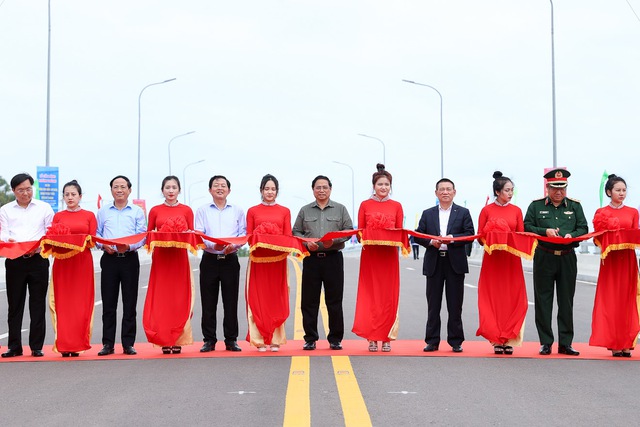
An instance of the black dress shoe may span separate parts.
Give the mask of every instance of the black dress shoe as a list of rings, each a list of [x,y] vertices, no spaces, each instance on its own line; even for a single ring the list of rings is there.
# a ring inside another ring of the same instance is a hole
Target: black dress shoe
[[[452,346],[452,351],[455,353],[459,353],[463,352],[463,349],[461,345],[455,345],[457,346]]]
[[[22,349],[18,349],[14,350],[10,349],[7,352],[3,353],[2,353],[1,357],[6,358],[14,357],[23,355],[23,353]]]
[[[560,345],[558,348],[558,353],[573,356],[578,356],[580,353],[574,349],[573,349],[571,345],[565,346]]]
[[[438,351],[439,347],[439,345],[437,344],[427,344],[427,346],[422,350],[425,352],[433,352]]]
[[[549,344],[545,344],[541,345],[539,352],[540,355],[550,355],[551,353],[551,345]]]
[[[243,350],[238,346],[237,342],[233,341],[235,342],[225,343],[225,350],[228,351],[239,352]]]
[[[41,350],[32,350],[31,355],[34,357],[43,357],[44,355],[43,351]]]
[[[104,356],[114,354],[114,347],[113,347],[109,345],[104,345],[102,349],[98,352],[98,356]]]
[[[314,341],[307,341],[303,346],[303,350],[315,350],[316,348],[316,342]]]
[[[123,349],[123,353],[126,355],[136,355],[137,353],[137,352],[133,346],[125,346]]]
[[[330,349],[333,350],[342,350],[343,348],[340,342],[333,342],[331,343],[330,344]]]
[[[204,343],[200,350],[200,352],[206,353],[204,352],[210,352],[215,350],[215,343],[214,343],[210,341],[204,341]]]

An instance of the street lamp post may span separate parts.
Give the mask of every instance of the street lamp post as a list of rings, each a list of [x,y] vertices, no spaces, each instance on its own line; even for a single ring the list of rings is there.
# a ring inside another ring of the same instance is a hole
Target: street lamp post
[[[441,168],[441,178],[444,178],[444,155],[443,132],[443,99],[441,93],[434,87],[430,85],[408,80],[403,79],[402,81],[413,84],[421,86],[427,87],[433,90],[439,95],[440,99],[440,148],[441,154],[440,152]]]
[[[141,98],[144,91],[149,87],[166,83],[176,80],[176,78],[171,78],[163,81],[150,84],[144,87],[140,92],[138,100],[138,130],[137,153],[137,199],[140,199],[140,182],[141,148]]]
[[[550,0],[551,8],[551,52],[552,74],[552,126],[553,148],[553,167],[556,168],[557,166],[557,152],[556,129],[556,112],[555,89],[555,60],[554,37],[554,9],[553,2],[554,1]]]
[[[195,133],[195,131],[192,131],[179,135],[176,136],[171,139],[168,144],[168,151],[169,169],[169,175],[172,175],[171,170],[171,144],[175,139],[188,135]]]
[[[48,44],[47,67],[47,80],[46,103],[46,145],[45,162],[45,166],[50,166],[50,74],[51,52],[51,1],[49,0],[48,3]]]
[[[383,150],[383,164],[387,165],[386,164],[386,147],[384,143],[381,139],[371,136],[364,134],[357,134],[360,136],[377,140],[378,141],[382,144]]]
[[[355,212],[355,205],[354,196],[355,192],[354,187],[355,178],[354,169],[348,164],[336,161],[332,161],[334,163],[348,167],[351,171],[352,179],[352,215],[353,220],[354,228],[357,228],[357,216]]]
[[[187,188],[186,183],[186,170],[191,166],[201,163],[205,161],[205,159],[201,159],[201,160],[190,163],[185,166],[183,170],[183,180],[182,184],[183,188]]]

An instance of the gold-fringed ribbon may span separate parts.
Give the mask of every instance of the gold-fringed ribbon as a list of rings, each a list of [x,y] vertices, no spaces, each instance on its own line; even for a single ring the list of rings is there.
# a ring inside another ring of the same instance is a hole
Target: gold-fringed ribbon
[[[526,235],[509,231],[492,231],[480,238],[484,243],[484,249],[490,256],[494,250],[501,250],[506,251],[514,255],[528,260],[532,259],[539,240],[533,235]]]
[[[95,244],[90,234],[68,234],[66,235],[46,235],[41,238],[39,245],[41,249],[40,255],[45,258],[50,256],[56,259],[68,259],[84,251],[84,250],[92,248]]]
[[[410,248],[408,240],[408,230],[398,228],[394,229],[384,229],[366,228],[361,230],[359,234],[362,245],[383,246],[392,246],[400,248],[403,256],[407,256],[409,254]]]
[[[281,261],[291,255],[300,258],[310,255],[303,244],[304,240],[294,236],[279,235],[273,234],[251,234],[248,239],[250,256],[251,262],[264,263]]]
[[[600,232],[600,235],[594,238],[594,243],[600,248],[601,252],[600,256],[603,261],[611,251],[619,250],[640,248],[640,230],[636,229],[621,229],[619,230],[612,230]]]
[[[171,248],[180,248],[189,250],[192,254],[196,255],[198,249],[203,249],[205,245],[200,234],[192,232],[148,232],[147,234],[145,246],[148,252],[152,252],[156,247]]]

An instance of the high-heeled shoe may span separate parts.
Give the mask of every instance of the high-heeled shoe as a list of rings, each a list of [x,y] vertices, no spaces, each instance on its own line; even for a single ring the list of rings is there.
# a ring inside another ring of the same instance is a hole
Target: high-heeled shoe
[[[391,347],[390,342],[382,342],[382,346],[381,351],[384,352],[389,352],[391,351]]]
[[[174,346],[172,347],[171,348],[171,352],[174,354],[180,354],[181,352],[181,346]]]
[[[377,352],[378,350],[378,346],[377,341],[369,341],[369,345],[368,350],[371,352]]]
[[[494,354],[498,354],[499,355],[504,353],[504,347],[500,345],[494,345]]]
[[[513,353],[513,347],[511,346],[504,346],[503,348],[505,356],[506,355],[512,355]]]
[[[165,354],[171,354],[171,347],[162,347],[162,353]]]

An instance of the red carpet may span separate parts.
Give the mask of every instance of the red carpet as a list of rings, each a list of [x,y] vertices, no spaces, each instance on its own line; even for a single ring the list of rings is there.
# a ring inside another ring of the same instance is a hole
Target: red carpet
[[[329,350],[327,341],[319,341],[316,351],[302,351],[303,341],[291,340],[277,352],[260,353],[246,342],[239,342],[242,352],[224,351],[224,342],[218,342],[216,352],[200,353],[201,341],[182,348],[182,354],[163,355],[161,349],[148,343],[138,343],[135,347],[138,353],[134,356],[123,355],[121,345],[116,345],[116,354],[100,357],[96,354],[103,346],[94,343],[93,348],[83,353],[78,357],[63,358],[60,354],[52,352],[50,345],[43,349],[45,357],[37,358],[31,356],[28,346],[24,346],[25,355],[12,358],[0,358],[0,363],[23,362],[72,362],[86,360],[138,360],[188,358],[223,358],[256,357],[327,356],[353,356],[392,357],[396,356],[413,357],[501,358],[569,359],[631,361],[640,359],[640,353],[630,358],[613,358],[610,351],[603,348],[589,346],[585,343],[574,343],[574,348],[581,352],[580,356],[567,356],[557,354],[557,344],[553,348],[554,353],[548,357],[538,355],[539,344],[534,342],[525,342],[521,348],[515,347],[512,356],[494,355],[492,346],[485,341],[464,341],[462,353],[453,353],[445,342],[441,343],[439,352],[427,353],[422,351],[426,343],[420,340],[402,340],[392,342],[392,351],[388,353],[373,353],[368,351],[366,340],[346,340],[342,343],[344,348],[341,352]],[[7,351],[4,346],[0,352]]]

